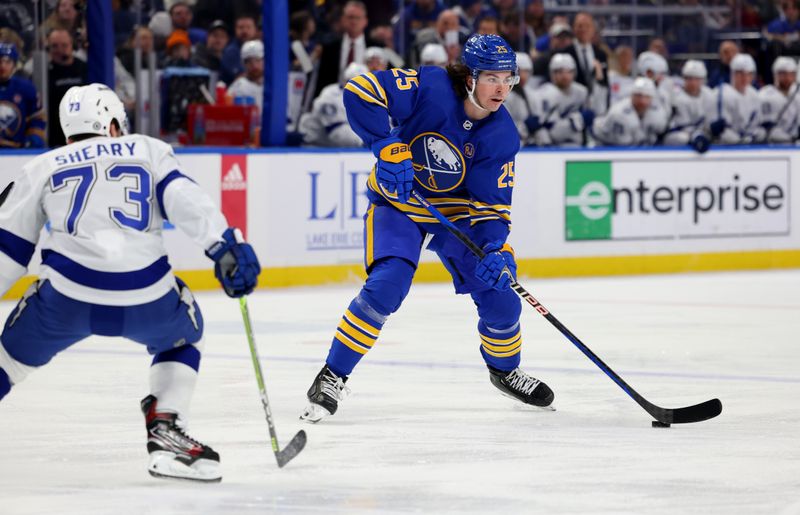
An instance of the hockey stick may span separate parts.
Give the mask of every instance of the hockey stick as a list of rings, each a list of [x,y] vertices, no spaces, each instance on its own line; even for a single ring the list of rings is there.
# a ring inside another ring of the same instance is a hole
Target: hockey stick
[[[646,411],[661,424],[686,423],[703,421],[715,417],[721,413],[722,405],[719,399],[713,399],[696,405],[672,409],[664,408],[654,405],[637,392],[595,354],[576,336],[572,333],[546,308],[517,282],[512,277],[511,288],[542,315],[635,401]],[[411,195],[437,219],[445,228],[465,245],[479,260],[487,254],[471,240],[439,211],[436,207],[431,204],[416,190],[412,190]],[[506,268],[505,272],[511,276],[510,271]]]
[[[280,451],[275,427],[272,416],[256,347],[246,296],[242,296],[239,301],[253,364],[258,385],[262,404],[265,412],[269,431],[272,449],[275,455],[279,469],[285,465],[301,452],[305,445],[307,440],[306,434],[304,430],[300,430],[283,450]]]

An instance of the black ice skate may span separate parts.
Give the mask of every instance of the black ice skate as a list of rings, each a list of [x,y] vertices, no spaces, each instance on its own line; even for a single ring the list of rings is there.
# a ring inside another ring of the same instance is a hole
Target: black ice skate
[[[309,404],[303,413],[300,417],[301,420],[311,423],[316,423],[328,416],[335,414],[338,408],[338,403],[344,399],[351,391],[344,385],[348,378],[347,376],[342,377],[338,376],[325,365],[318,374],[307,393]]]
[[[497,388],[506,396],[524,403],[543,408],[554,409],[550,406],[554,398],[554,394],[550,388],[543,382],[527,374],[519,368],[506,372],[489,367],[490,373],[490,379],[492,384]]]
[[[141,400],[141,408],[146,420],[148,438],[147,447],[150,457],[148,469],[151,476],[209,482],[221,482],[220,457],[212,448],[197,441],[187,435],[176,423],[177,414],[157,411],[157,399],[152,394]]]

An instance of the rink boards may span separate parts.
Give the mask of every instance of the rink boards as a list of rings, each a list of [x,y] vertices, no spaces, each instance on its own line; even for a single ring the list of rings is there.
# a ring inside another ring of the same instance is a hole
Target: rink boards
[[[521,276],[545,277],[800,267],[800,210],[791,204],[800,196],[800,149],[750,147],[733,149],[715,149],[702,156],[682,149],[593,149],[521,151],[512,176],[497,177],[501,184],[514,183],[511,242],[515,249]],[[350,281],[362,276],[363,214],[366,209],[365,182],[374,159],[365,151],[295,150],[253,150],[208,148],[177,150],[185,171],[219,203],[231,224],[244,228],[263,265],[262,286],[309,285]],[[167,226],[166,242],[172,267],[196,289],[217,288],[208,258],[178,230]],[[20,151],[0,154],[0,183],[3,188],[35,153]],[[432,252],[423,252],[418,281],[445,281],[449,277]],[[7,295],[15,297],[32,278],[25,278]],[[38,265],[33,262],[30,273],[35,274]]]

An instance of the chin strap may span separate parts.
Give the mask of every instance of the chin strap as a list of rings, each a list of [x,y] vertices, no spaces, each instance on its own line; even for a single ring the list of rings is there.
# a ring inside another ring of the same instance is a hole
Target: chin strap
[[[471,103],[476,107],[482,111],[489,111],[489,110],[480,105],[477,101],[474,96],[474,92],[476,88],[477,82],[477,76],[473,74],[473,84],[471,88],[468,92],[468,98]]]

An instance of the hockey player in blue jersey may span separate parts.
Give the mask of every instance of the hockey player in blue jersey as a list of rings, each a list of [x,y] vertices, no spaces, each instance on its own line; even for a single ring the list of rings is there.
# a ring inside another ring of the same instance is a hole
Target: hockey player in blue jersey
[[[31,372],[46,364],[58,353],[90,335],[122,336],[141,344],[154,356],[150,370],[150,394],[140,402],[148,431],[149,472],[155,476],[205,481],[220,481],[219,455],[211,448],[188,436],[184,430],[201,358],[203,318],[189,288],[171,272],[162,237],[163,222],[167,219],[203,248],[215,264],[215,274],[228,296],[239,297],[253,290],[261,268],[251,246],[242,240],[240,231],[230,228],[215,203],[185,174],[170,145],[144,135],[127,135],[125,108],[114,92],[104,85],[94,84],[70,88],[60,102],[60,123],[68,144],[34,158],[0,195],[0,295],[25,273],[46,220],[51,229],[42,242],[42,262],[38,281],[32,284],[9,316],[0,337],[0,400]]]
[[[45,146],[45,115],[34,85],[28,80],[13,76],[19,57],[16,46],[12,43],[0,43],[0,148],[6,147],[15,148],[40,148]]]
[[[325,364],[308,391],[309,404],[300,418],[313,423],[337,412],[338,404],[350,390],[344,385],[357,363],[371,349],[388,317],[398,309],[409,290],[426,235],[433,235],[427,248],[435,251],[452,276],[456,294],[470,294],[478,310],[480,351],[489,371],[490,380],[502,393],[524,403],[542,407],[550,406],[555,396],[548,386],[519,369],[522,342],[519,321],[521,302],[511,288],[506,268],[515,274],[516,267],[513,251],[506,241],[509,232],[515,157],[521,144],[513,121],[502,103],[518,80],[515,53],[501,37],[494,35],[474,35],[465,44],[463,63],[446,68],[396,69],[364,74],[347,82],[344,99],[349,122],[378,159],[368,181],[369,206],[365,218],[365,264],[368,276],[365,284],[347,308],[336,331]],[[488,253],[479,262],[464,245],[449,234],[415,199],[408,197],[414,187]]]

